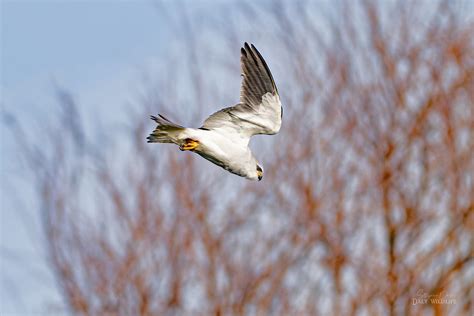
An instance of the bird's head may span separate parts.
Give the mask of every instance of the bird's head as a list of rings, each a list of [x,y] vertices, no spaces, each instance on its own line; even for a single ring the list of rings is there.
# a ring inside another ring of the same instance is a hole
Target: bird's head
[[[263,168],[257,164],[256,166],[256,170],[258,181],[262,180],[263,176]]]

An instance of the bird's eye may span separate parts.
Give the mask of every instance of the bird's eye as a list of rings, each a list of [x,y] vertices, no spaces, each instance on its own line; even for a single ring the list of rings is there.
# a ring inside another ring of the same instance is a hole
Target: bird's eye
[[[259,182],[263,177],[263,171],[261,167],[257,165],[256,170],[257,168],[257,175]]]

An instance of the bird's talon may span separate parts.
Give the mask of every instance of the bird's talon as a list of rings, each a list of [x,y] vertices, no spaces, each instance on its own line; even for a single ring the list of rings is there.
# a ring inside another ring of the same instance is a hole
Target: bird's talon
[[[198,147],[199,143],[199,142],[192,139],[186,139],[184,144],[183,144],[178,148],[182,151],[190,150],[190,151],[194,150]]]

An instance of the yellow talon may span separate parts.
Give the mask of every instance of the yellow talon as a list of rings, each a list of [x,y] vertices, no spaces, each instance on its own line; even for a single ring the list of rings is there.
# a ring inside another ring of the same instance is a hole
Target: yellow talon
[[[184,144],[183,144],[179,147],[181,151],[189,150],[191,151],[196,149],[198,147],[199,143],[199,142],[189,138],[187,139],[186,139]]]

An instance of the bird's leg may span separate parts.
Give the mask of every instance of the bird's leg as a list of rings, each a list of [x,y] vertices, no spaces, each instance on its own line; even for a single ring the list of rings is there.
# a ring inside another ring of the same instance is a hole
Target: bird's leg
[[[188,150],[192,151],[196,149],[198,147],[199,143],[198,141],[189,138],[185,139],[185,141],[186,142],[179,147],[182,151]]]

